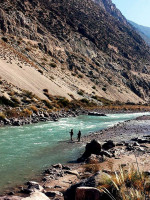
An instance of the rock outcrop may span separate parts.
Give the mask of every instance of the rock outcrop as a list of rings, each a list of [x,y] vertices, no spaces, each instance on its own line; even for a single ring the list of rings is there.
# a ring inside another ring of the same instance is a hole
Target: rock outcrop
[[[101,154],[101,145],[99,141],[93,140],[89,143],[88,142],[85,148],[85,152],[83,154],[77,161],[80,162],[84,161],[86,159],[92,155],[90,154],[94,154],[99,155]]]

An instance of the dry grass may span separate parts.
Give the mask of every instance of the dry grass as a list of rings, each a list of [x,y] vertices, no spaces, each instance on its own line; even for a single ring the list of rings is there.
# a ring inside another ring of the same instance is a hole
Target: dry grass
[[[100,171],[101,167],[100,168],[100,164],[96,163],[92,163],[88,164],[85,164],[83,167],[83,168],[85,172],[89,172],[92,173],[92,174],[97,172]]]
[[[38,113],[38,108],[36,106],[32,105],[31,104],[30,108],[34,113]]]
[[[112,175],[110,179],[106,181],[107,182],[102,185],[99,185],[98,188],[99,189],[108,194],[109,197],[114,200],[145,200],[147,197],[149,200],[150,196],[150,181],[149,179],[144,173],[140,172],[133,167],[132,167],[127,170],[123,170],[120,166],[120,170],[119,171],[115,171],[114,175]]]
[[[4,113],[2,112],[0,112],[0,120],[4,120],[6,117]]]

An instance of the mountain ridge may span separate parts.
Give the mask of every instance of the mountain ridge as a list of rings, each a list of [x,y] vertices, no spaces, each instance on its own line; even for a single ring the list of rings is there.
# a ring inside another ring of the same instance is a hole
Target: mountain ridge
[[[0,22],[1,38],[15,49],[25,56],[31,62],[36,66],[37,70],[61,88],[63,85],[64,89],[62,93],[68,98],[70,94],[77,98],[83,98],[77,93],[81,90],[85,91],[83,97],[90,98],[94,94],[112,100],[140,102],[149,101],[150,79],[149,77],[150,71],[149,63],[150,59],[149,49],[143,40],[127,22],[121,14],[110,1],[105,1],[105,10],[98,4],[90,0],[84,1],[53,0],[49,1],[45,0],[41,2],[37,0],[10,1],[1,1],[0,8]],[[9,77],[7,81],[11,82],[13,80]],[[41,88],[40,93],[43,94],[43,88]],[[106,9],[106,3],[108,3],[108,8]],[[111,13],[116,13],[113,17]],[[50,93],[54,95],[55,91]],[[110,9],[111,7],[113,12]]]
[[[150,27],[148,27],[141,25],[138,24],[129,20],[128,19],[129,22],[141,36],[150,47]]]

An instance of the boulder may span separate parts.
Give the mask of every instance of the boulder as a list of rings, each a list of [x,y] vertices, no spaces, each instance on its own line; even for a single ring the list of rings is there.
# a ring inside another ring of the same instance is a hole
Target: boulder
[[[35,192],[33,191],[37,190],[41,192],[45,191],[44,190],[44,188],[43,187],[39,185],[39,183],[32,181],[28,181],[27,183],[28,187],[27,190],[29,190],[29,194],[31,192]]]
[[[91,177],[81,181],[81,182],[74,184],[69,188],[68,188],[64,194],[64,200],[75,200],[76,193],[76,189],[79,187],[96,187],[100,184],[102,184],[106,183],[107,179],[108,181],[110,180],[110,176],[108,174],[101,171],[97,173],[93,176],[91,176]],[[104,197],[103,199],[105,199]]]
[[[92,187],[79,187],[76,189],[76,193],[75,200],[99,200],[101,199],[110,200],[109,196],[105,194],[96,188]]]
[[[78,177],[79,175],[78,171],[76,170],[74,170],[70,171],[72,170],[68,170],[64,171],[65,174],[69,174],[74,175]]]
[[[6,118],[3,120],[5,125],[10,125],[11,123],[9,119]]]
[[[61,192],[57,191],[48,191],[50,192],[46,192],[45,195],[48,197],[63,196],[63,195]]]
[[[2,196],[4,197],[0,197],[0,200],[22,200],[22,197],[14,196]]]
[[[49,198],[44,194],[38,191],[31,193],[32,194],[28,197],[20,199],[22,200],[49,200]]]
[[[135,150],[135,146],[134,148],[133,144],[128,143],[127,145],[126,143],[126,150],[129,151]]]
[[[97,163],[103,162],[105,160],[103,156],[99,155],[91,154],[91,156],[86,159],[86,163],[88,164]]]
[[[131,141],[135,141],[139,143],[140,144],[146,143],[150,143],[150,142],[149,138],[144,138],[146,137],[142,138],[132,138]]]
[[[54,168],[62,169],[63,168],[62,164],[59,163],[52,166]]]
[[[104,156],[111,158],[114,156],[111,152],[105,151],[101,151],[101,155]]]
[[[104,150],[108,150],[114,147],[115,147],[115,145],[113,141],[111,140],[110,140],[106,142],[102,145],[102,147]]]
[[[82,157],[77,160],[79,162],[85,161],[83,160],[87,159],[90,155],[91,157],[91,153],[92,154],[100,155],[101,150],[101,146],[100,142],[96,140],[93,140],[89,143],[87,143],[84,154],[81,156]]]
[[[89,112],[88,115],[91,116],[107,116],[105,114],[96,112]]]

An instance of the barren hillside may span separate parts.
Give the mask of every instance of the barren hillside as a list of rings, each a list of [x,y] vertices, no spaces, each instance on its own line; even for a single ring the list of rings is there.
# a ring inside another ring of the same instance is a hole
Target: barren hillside
[[[94,1],[90,0],[76,1],[70,0],[46,0],[42,1],[36,0],[20,0],[12,1],[8,0],[0,2],[0,27],[1,35],[0,50],[1,54],[0,59],[0,71],[1,81],[5,80],[21,90],[27,90],[33,93],[42,99],[47,99],[47,96],[43,94],[43,89],[47,89],[50,95],[61,96],[68,98],[69,100],[86,98],[91,101],[93,95],[103,97],[113,101],[130,102],[149,102],[150,93],[150,50],[142,39],[132,28],[110,0],[103,1],[101,0]],[[5,94],[9,98],[6,87],[4,92],[1,86],[1,95]]]

